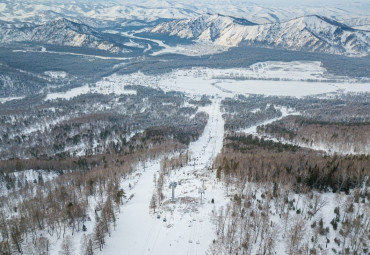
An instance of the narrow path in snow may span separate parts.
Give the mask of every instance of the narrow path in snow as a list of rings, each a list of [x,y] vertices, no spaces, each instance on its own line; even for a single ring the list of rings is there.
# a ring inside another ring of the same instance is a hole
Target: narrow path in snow
[[[211,219],[214,208],[225,204],[223,185],[217,182],[213,173],[207,169],[211,167],[213,160],[221,150],[223,144],[224,122],[220,108],[221,99],[217,99],[212,105],[200,108],[209,114],[209,119],[202,135],[198,140],[190,144],[189,149],[191,159],[189,165],[177,170],[172,170],[163,187],[165,198],[159,213],[160,219],[148,209],[155,185],[153,181],[155,175],[160,169],[160,160],[150,163],[133,190],[127,191],[129,197],[134,192],[132,200],[122,208],[121,213],[117,222],[117,226],[111,237],[107,239],[107,245],[101,253],[110,255],[121,254],[133,255],[146,254],[205,254],[214,237],[214,226]],[[171,191],[168,186],[170,181],[175,181],[179,183],[175,190],[176,203],[170,203]],[[202,186],[201,178],[206,178],[204,199],[201,205],[199,191]],[[212,198],[216,199],[215,204],[211,203]],[[162,218],[168,219],[165,223]]]

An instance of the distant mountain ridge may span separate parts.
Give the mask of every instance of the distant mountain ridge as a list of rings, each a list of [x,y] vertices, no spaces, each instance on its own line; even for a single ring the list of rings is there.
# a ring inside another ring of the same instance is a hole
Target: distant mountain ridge
[[[218,45],[233,47],[244,45],[274,48],[281,48],[293,50],[351,55],[368,55],[370,51],[370,31],[357,30],[346,25],[322,16],[314,15],[305,16],[280,23],[260,24],[255,24],[246,20],[239,22],[241,20],[232,17],[216,14],[211,15],[207,14],[191,19],[185,19],[168,22],[157,25],[151,32],[195,40],[207,41],[211,41]]]
[[[211,14],[207,13],[193,18],[160,22],[156,27],[149,27],[148,31],[153,34],[172,36],[185,39],[203,41],[226,47],[233,47],[244,46],[274,48],[299,51],[318,52],[351,56],[360,56],[369,55],[370,49],[370,31],[359,30],[323,16],[313,15],[304,16],[287,21],[264,24],[257,24],[248,20],[220,14]],[[139,48],[142,52],[146,49],[151,49],[147,45],[148,41],[133,42],[135,37],[127,37],[117,34],[106,33],[92,26],[84,24],[82,21],[59,18],[41,25],[33,25],[28,23],[14,24],[7,22],[0,22],[0,44],[10,44],[14,42],[33,42],[47,44],[88,48],[102,50],[113,53],[129,53]]]
[[[26,26],[19,28],[10,28],[6,26],[0,27],[0,42],[5,43],[27,41],[44,43],[67,46],[84,47],[103,50],[116,53],[124,51],[127,52],[127,49],[123,49],[117,44],[108,40],[105,35],[99,32],[90,26],[63,18],[60,18],[42,25],[32,26]]]

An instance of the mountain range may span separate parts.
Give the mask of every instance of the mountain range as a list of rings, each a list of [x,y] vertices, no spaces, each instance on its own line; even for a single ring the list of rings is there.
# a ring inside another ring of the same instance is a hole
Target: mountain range
[[[155,35],[155,39],[167,37],[187,39],[190,43],[205,42],[226,48],[244,46],[285,49],[297,51],[319,52],[351,56],[361,56],[368,55],[370,50],[370,27],[369,5],[361,3],[355,3],[344,10],[343,3],[332,6],[327,6],[321,9],[307,6],[300,8],[288,5],[283,7],[265,6],[250,2],[238,0],[222,1],[213,1],[211,5],[209,0],[196,1],[192,0],[186,1],[144,0],[139,3],[125,0],[113,2],[99,1],[60,1],[50,4],[46,1],[38,0],[29,0],[19,1],[3,0],[0,4],[0,45],[9,44],[16,42],[28,42],[96,49],[112,53],[153,52],[159,48],[152,48],[159,45],[166,46],[150,37]],[[171,44],[178,44],[182,39]]]
[[[151,32],[184,38],[193,40],[210,41],[218,45],[233,47],[244,45],[253,46],[275,48],[282,48],[292,50],[352,55],[367,55],[370,50],[370,31],[358,30],[328,18],[316,15],[311,15],[293,19],[285,22],[278,22],[266,24],[256,24],[247,20],[216,14],[207,14],[195,18],[178,20],[162,23],[156,26]]]
[[[115,53],[122,52],[122,51],[127,52],[127,51],[114,42],[110,41],[108,37],[102,33],[87,25],[79,23],[64,18],[60,18],[42,25],[18,27],[8,27],[4,25],[0,27],[0,42],[4,43],[19,42],[36,42],[59,45],[68,46],[83,47],[104,50]]]

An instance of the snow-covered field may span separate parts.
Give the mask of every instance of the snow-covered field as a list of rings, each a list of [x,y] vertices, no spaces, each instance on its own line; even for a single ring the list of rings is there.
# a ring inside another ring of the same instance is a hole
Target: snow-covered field
[[[270,96],[287,96],[300,97],[312,95],[331,93],[356,92],[365,91],[370,93],[370,83],[358,83],[340,78],[335,83],[327,81],[329,79],[325,75],[325,69],[321,67],[318,62],[291,62],[287,63],[277,62],[257,63],[246,69],[220,69],[198,68],[190,70],[175,70],[166,76],[162,76],[156,85],[165,90],[178,90],[183,91],[189,94],[210,94],[212,95],[217,94],[225,96],[230,96],[237,94],[260,94]]]
[[[140,72],[127,75],[120,75],[114,74],[104,79],[103,83],[127,85],[135,84],[156,87],[168,91],[182,91],[191,96],[212,95],[218,95],[224,97],[231,97],[237,94],[260,94],[270,96],[285,96],[300,97],[323,94],[331,94],[353,92],[370,92],[370,83],[362,83],[342,77],[336,77],[336,82],[332,82],[333,77],[327,77],[325,68],[321,67],[320,62],[307,62],[296,61],[292,62],[266,62],[254,64],[250,68],[240,69],[221,69],[199,68],[175,70],[169,73],[160,75],[146,75]]]
[[[23,99],[25,97],[8,97],[4,98],[0,98],[0,104],[10,101]]]
[[[52,78],[57,79],[62,78],[66,78],[68,74],[66,72],[62,71],[45,71],[44,74]],[[45,47],[44,49],[46,50]]]
[[[151,254],[205,254],[215,235],[214,226],[211,220],[212,213],[216,208],[225,204],[226,200],[222,184],[216,181],[215,173],[208,170],[215,156],[221,151],[223,142],[224,123],[220,109],[220,98],[212,105],[201,109],[209,114],[209,121],[202,136],[197,141],[190,144],[189,151],[191,157],[189,165],[171,172],[164,185],[164,191],[165,199],[158,213],[153,213],[149,206],[153,192],[155,188],[153,180],[160,168],[159,162],[155,162],[146,168],[135,188],[130,191],[135,195],[123,209],[118,219],[116,231],[112,233],[112,237],[107,241],[107,245],[101,254]],[[178,184],[175,190],[176,203],[170,202],[171,192],[168,184],[175,180]],[[201,205],[199,191],[202,186],[202,178],[206,179],[205,186],[205,194]],[[214,197],[215,204],[210,203]],[[161,216],[157,220],[157,214]],[[162,219],[166,217],[166,223]]]
[[[300,97],[325,94],[327,96],[339,93],[356,92],[370,92],[370,83],[361,83],[354,80],[343,77],[337,77],[335,82],[328,81],[334,77],[327,77],[325,73],[325,69],[321,67],[320,62],[309,62],[295,61],[293,62],[265,62],[254,64],[249,68],[221,69],[199,68],[175,70],[167,74],[155,75],[146,75],[140,72],[127,75],[120,75],[114,74],[99,81],[93,86],[86,85],[61,93],[52,93],[47,95],[46,100],[51,100],[59,98],[68,99],[87,93],[116,94],[134,94],[136,91],[125,90],[125,86],[134,84],[159,88],[165,91],[181,91],[190,96],[197,96],[206,95],[226,97],[231,97],[238,94],[259,94],[269,96],[285,96]]]
[[[106,94],[114,94],[118,95],[127,94],[136,94],[136,91],[129,90],[125,90],[124,86],[127,84],[123,84],[116,82],[112,82],[106,79],[104,79],[96,83],[96,86],[92,87],[91,87],[87,84],[81,87],[74,88],[65,92],[51,93],[46,96],[45,100],[65,99],[68,100],[74,97],[76,97],[80,95],[91,93]]]
[[[87,84],[81,87],[74,88],[66,92],[51,93],[46,96],[45,100],[52,100],[60,98],[60,99],[64,99],[68,100],[72,98],[82,94],[86,94],[90,92],[90,89],[88,85]]]

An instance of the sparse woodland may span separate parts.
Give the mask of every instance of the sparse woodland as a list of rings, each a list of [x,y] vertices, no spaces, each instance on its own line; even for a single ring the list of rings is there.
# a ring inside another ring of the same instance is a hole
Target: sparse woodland
[[[0,218],[1,238],[0,247],[3,254],[48,254],[51,244],[47,237],[63,239],[63,247],[68,245],[68,238],[78,231],[86,231],[85,222],[95,222],[93,230],[86,237],[83,254],[95,254],[94,250],[100,250],[104,248],[106,237],[110,235],[115,226],[116,216],[124,202],[128,199],[125,195],[125,191],[121,188],[120,183],[135,171],[135,165],[148,159],[158,157],[164,153],[174,152],[182,145],[169,142],[164,142],[160,144],[152,144],[151,148],[140,151],[135,151],[126,155],[108,155],[102,158],[103,164],[94,165],[88,163],[88,170],[83,171],[82,169],[66,172],[61,172],[61,175],[52,180],[44,181],[41,174],[35,181],[29,180],[22,175],[6,174],[1,175],[1,182],[7,192],[1,198]],[[93,205],[94,211],[90,210]]]
[[[188,146],[200,137],[209,119],[208,114],[197,109],[212,103],[209,97],[204,96],[199,99],[190,99],[180,92],[164,92],[158,89],[133,85],[126,88],[137,91],[136,95],[123,95],[118,98],[112,95],[83,95],[70,100],[40,101],[29,102],[33,107],[6,105],[0,111],[0,254],[49,254],[56,240],[60,240],[61,254],[81,254],[92,255],[104,249],[108,238],[116,227],[117,217],[124,204],[132,198],[125,193],[136,184],[141,171],[145,171],[147,160],[160,160],[160,172],[154,176],[155,189],[148,207],[154,213],[161,208],[165,199],[163,191],[167,176],[173,171],[192,164]],[[227,98],[222,102],[225,133],[222,152],[214,159],[211,172],[224,187],[229,204],[213,211],[211,217],[216,229],[215,238],[208,250],[208,254],[274,254],[278,250],[291,254],[369,254],[370,231],[370,174],[368,94],[356,94],[333,99],[264,97],[258,96]],[[267,125],[257,127],[255,136],[239,132],[268,120],[282,118]],[[309,149],[318,143],[335,145],[332,153]],[[73,245],[73,237],[82,232],[83,236],[79,252]],[[283,116],[283,109],[293,110],[301,116]],[[31,179],[25,170],[39,170],[38,175]],[[354,152],[334,154],[335,150]],[[268,138],[279,138],[281,142]],[[121,186],[128,181],[129,185]]]
[[[0,109],[0,159],[4,160],[0,166],[0,170],[5,171],[15,169],[6,167],[8,160],[12,161],[21,160],[25,158],[42,162],[47,161],[64,162],[71,158],[75,158],[83,156],[92,156],[96,154],[127,153],[139,146],[143,146],[145,140],[157,135],[171,136],[182,143],[187,144],[198,137],[199,133],[207,122],[207,115],[201,112],[197,113],[197,105],[184,106],[185,98],[182,93],[174,92],[163,93],[163,91],[137,86],[128,86],[128,88],[137,90],[137,95],[124,95],[118,98],[112,95],[84,95],[70,100],[44,101],[38,102],[31,108],[23,106],[13,109],[12,105]],[[144,137],[137,139],[137,143],[127,146],[129,140],[138,133],[144,133]],[[30,169],[20,161],[17,170]],[[57,168],[54,163],[53,169],[66,169],[65,166]],[[39,169],[51,169],[42,164]]]
[[[283,250],[288,254],[368,254],[370,250],[370,177],[369,136],[369,103],[367,94],[347,95],[332,99],[304,98],[300,99],[252,96],[247,98],[240,96],[235,99],[227,99],[223,102],[227,132],[224,138],[224,148],[215,160],[213,167],[217,178],[225,184],[225,192],[230,198],[230,204],[213,212],[213,218],[216,225],[216,237],[208,252],[210,254],[273,254]],[[279,106],[284,106],[299,112],[300,116],[288,116],[270,124],[257,127],[257,136],[245,134],[239,131],[262,122],[264,118],[257,117],[259,113],[274,108],[266,102]],[[308,148],[331,146],[328,150],[332,154]],[[298,145],[306,145],[304,149]],[[239,116],[244,116],[242,122]]]
[[[133,197],[126,197],[127,189],[131,189],[140,173],[136,173],[137,169],[145,168],[146,161],[160,158],[164,155],[184,152],[190,142],[195,140],[201,135],[209,117],[203,112],[196,113],[197,107],[182,107],[186,99],[181,93],[165,93],[155,90],[148,91],[144,88],[136,87],[138,94],[134,97],[130,96],[119,99],[118,110],[111,112],[108,105],[118,101],[110,96],[96,96],[101,102],[94,105],[94,96],[88,102],[82,97],[69,104],[62,101],[40,103],[39,110],[19,109],[17,113],[2,108],[1,145],[2,160],[0,166],[0,254],[48,254],[55,244],[55,240],[61,240],[61,254],[86,254],[91,255],[104,248],[106,241],[116,226],[117,215],[125,203]],[[45,123],[44,131],[25,133],[21,138],[13,135],[30,126],[43,123],[32,117],[36,110]],[[80,247],[82,251],[76,251],[71,240],[76,233],[84,233]],[[81,156],[75,156],[67,146],[77,145],[83,148]],[[23,170],[41,169],[33,180]],[[124,188],[121,183],[131,179],[129,186]],[[60,109],[51,111],[44,108],[54,107]],[[92,103],[94,107],[90,108],[85,105]],[[179,122],[184,124],[178,129]],[[90,109],[87,113],[81,109]],[[55,118],[61,121],[54,122]]]
[[[370,150],[370,122],[360,123],[333,123],[321,121],[316,121],[294,116],[287,116],[289,117],[268,125],[259,127],[258,132],[262,135],[267,135],[292,142],[296,144],[302,144],[308,146],[314,146],[328,148],[329,150],[346,152],[358,154],[364,154]]]
[[[222,105],[225,112],[225,118],[226,122],[225,127],[228,131],[238,131],[251,126],[260,125],[263,121],[282,116],[279,108],[284,107],[293,110],[302,117],[296,117],[286,118],[285,124],[289,130],[290,125],[295,126],[305,123],[306,127],[309,124],[340,126],[368,126],[370,120],[369,113],[369,93],[352,93],[339,95],[333,98],[304,97],[302,98],[269,96],[251,95],[247,97],[240,95],[234,98],[227,98],[223,100]],[[288,131],[286,135],[290,135]]]
[[[365,254],[369,253],[370,199],[369,181],[370,169],[370,156],[328,156],[316,151],[264,140],[256,137],[240,135],[230,135],[225,137],[224,149],[214,162],[214,167],[217,178],[224,182],[231,201],[229,205],[214,212],[214,218],[217,228],[216,232],[217,236],[209,251],[210,254],[274,254],[276,250],[284,249],[289,254]]]

